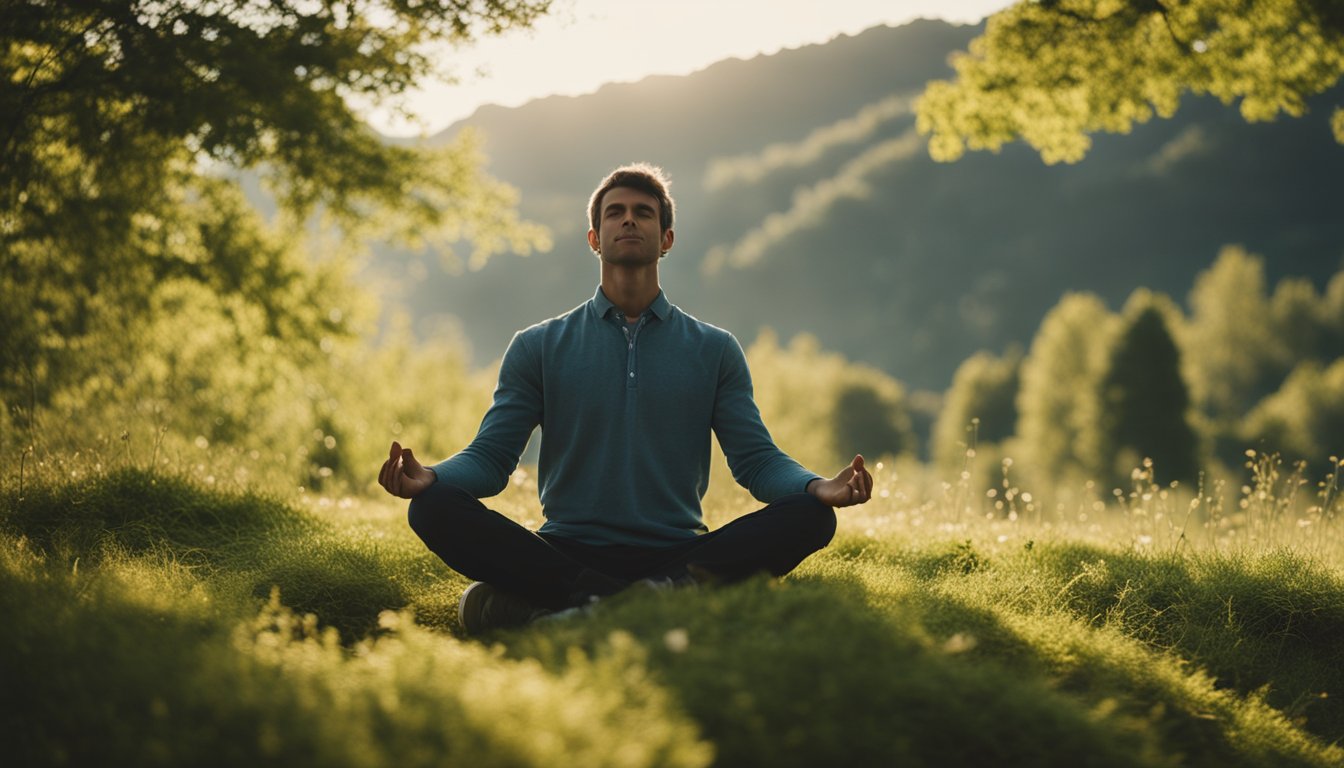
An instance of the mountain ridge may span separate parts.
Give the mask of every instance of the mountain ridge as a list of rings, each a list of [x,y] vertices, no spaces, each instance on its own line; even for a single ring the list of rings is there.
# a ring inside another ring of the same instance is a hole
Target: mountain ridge
[[[1093,290],[1114,307],[1141,284],[1182,299],[1223,244],[1239,243],[1267,257],[1270,279],[1298,273],[1320,284],[1341,265],[1344,239],[1330,212],[1344,196],[1344,153],[1310,120],[1248,125],[1230,107],[1188,96],[1174,119],[1149,122],[1122,136],[1100,135],[1089,158],[1075,166],[1046,166],[1026,147],[1015,143],[997,154],[977,153],[949,165],[934,164],[923,149],[897,151],[896,143],[910,132],[914,117],[893,108],[845,134],[868,107],[916,95],[928,80],[951,76],[946,61],[982,29],[924,20],[745,59],[726,59],[686,76],[657,75],[632,83],[609,84],[586,96],[550,96],[519,107],[485,107],[430,139],[442,142],[469,125],[484,137],[490,174],[520,189],[522,214],[553,229],[556,249],[527,259],[499,255],[479,271],[453,275],[436,269],[398,298],[422,322],[454,315],[481,362],[498,356],[514,329],[565,311],[591,296],[598,270],[583,242],[586,198],[605,172],[624,161],[649,160],[669,170],[678,204],[678,245],[664,263],[663,281],[673,302],[749,342],[767,325],[786,337],[810,331],[828,348],[879,367],[918,388],[943,389],[960,361],[975,351],[1027,344],[1045,312],[1068,290]],[[858,139],[834,142],[803,164],[779,166],[753,181],[714,187],[707,181],[715,161],[764,158],[768,147],[799,145],[827,130]],[[750,235],[765,239],[756,262],[710,269],[705,259],[730,253]],[[382,251],[382,261],[410,260],[414,254]],[[1339,90],[1323,95],[1316,107],[1339,99]]]

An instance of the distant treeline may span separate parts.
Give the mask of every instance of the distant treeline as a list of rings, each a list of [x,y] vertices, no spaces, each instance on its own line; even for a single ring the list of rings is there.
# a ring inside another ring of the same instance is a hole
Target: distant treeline
[[[1112,485],[1126,484],[1132,471],[1151,458],[1158,481],[1196,482],[1201,469],[1212,466],[1235,467],[1245,461],[1245,451],[1278,452],[1288,461],[1321,462],[1344,453],[1344,271],[1331,278],[1323,295],[1305,278],[1284,278],[1269,292],[1262,258],[1230,246],[1198,277],[1188,299],[1188,315],[1169,297],[1142,289],[1134,292],[1118,315],[1091,293],[1069,293],[1047,314],[1027,352],[978,353],[959,367],[932,433],[932,457],[945,468],[962,464],[968,448],[1014,456],[1029,474],[1057,482],[1068,477]]]
[[[768,330],[747,347],[759,405],[778,442],[804,463],[822,470],[858,451],[872,457],[927,457],[948,477],[975,465],[982,481],[1007,456],[1039,487],[1096,483],[1103,489],[1127,484],[1131,471],[1151,458],[1157,481],[1193,483],[1206,468],[1237,468],[1247,448],[1316,463],[1344,453],[1344,271],[1336,275],[1321,294],[1308,279],[1286,278],[1269,290],[1261,258],[1230,247],[1197,280],[1188,298],[1189,314],[1163,294],[1138,289],[1118,313],[1089,293],[1068,293],[1048,312],[1028,350],[975,354],[962,363],[945,395],[908,391],[901,382],[876,368],[848,361],[805,333],[784,345]],[[490,400],[495,368],[471,369],[464,341],[450,332],[417,342],[404,321],[380,337],[373,334],[371,303],[338,272],[305,270],[285,248],[271,241],[271,254],[287,276],[267,301],[290,303],[275,323],[262,306],[218,295],[193,280],[165,281],[151,288],[145,306],[116,308],[121,324],[97,323],[79,337],[57,338],[10,370],[0,422],[4,460],[58,464],[71,456],[113,457],[185,467],[220,482],[333,490],[364,488],[388,440],[398,438],[429,459],[450,455],[468,442]],[[234,234],[251,231],[257,244],[268,242],[239,215]],[[313,324],[295,323],[305,306]]]

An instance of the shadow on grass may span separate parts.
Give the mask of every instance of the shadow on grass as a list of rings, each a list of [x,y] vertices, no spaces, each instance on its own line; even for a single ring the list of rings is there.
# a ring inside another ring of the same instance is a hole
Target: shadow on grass
[[[163,600],[131,588],[121,577],[136,578],[139,560],[128,559],[77,572],[6,535],[0,537],[0,704],[0,733],[8,765],[202,766],[483,766],[596,766],[702,768],[712,750],[645,680],[637,659],[582,666],[568,675],[550,675],[535,662],[510,663],[491,650],[434,635],[399,616],[387,616],[383,632],[352,649],[339,646],[334,634],[271,600],[257,612],[240,604],[223,613],[194,598],[190,584],[170,584],[151,566],[148,581],[158,578]]]
[[[205,488],[185,479],[137,470],[122,470],[84,483],[30,489],[22,500],[11,489],[0,501],[0,517],[5,527],[45,555],[74,566],[95,567],[106,558],[153,555],[210,572],[212,588],[236,591],[263,600],[277,587],[285,604],[300,612],[316,614],[322,625],[336,628],[346,643],[361,639],[376,627],[380,612],[408,607],[416,585],[409,583],[404,553],[381,550],[356,536],[344,535],[322,520],[271,497],[247,493],[227,493]]]
[[[1166,651],[1206,669],[1218,683],[1243,695],[1258,692],[1307,730],[1327,741],[1344,741],[1344,629],[1344,585],[1336,575],[1309,558],[1282,549],[1251,555],[1153,555],[1072,544],[1043,547],[1032,560],[1047,580],[1060,585],[1055,601],[1073,615],[1097,625],[1106,624],[1156,649]]]
[[[259,538],[300,535],[312,526],[305,516],[271,497],[255,494],[223,493],[206,489],[186,479],[139,470],[125,469],[59,486],[45,485],[29,488],[21,498],[13,487],[5,490],[0,499],[0,514],[6,527],[28,539],[37,548],[49,554],[80,558],[93,565],[108,551],[107,546],[137,555],[152,551],[169,551],[177,560],[194,564],[218,564],[237,544]]]
[[[547,625],[499,637],[515,657],[535,657],[559,673],[578,663],[571,648],[597,659],[631,638],[646,656],[647,669],[714,743],[723,765],[907,764],[912,765],[1324,765],[1321,749],[1249,694],[1264,678],[1290,697],[1338,681],[1339,580],[1291,554],[1246,558],[1159,558],[1093,547],[1064,544],[1006,556],[987,556],[967,541],[907,550],[842,541],[794,577],[691,592],[629,593],[607,601],[588,619]],[[298,510],[262,497],[222,494],[146,473],[122,473],[74,488],[1,498],[4,524],[64,567],[122,553],[159,555],[209,571],[202,583],[252,601],[278,585],[284,602],[340,630],[347,642],[369,633],[382,611],[408,605],[438,607],[446,617],[458,584],[420,549],[389,551]],[[1196,661],[1233,687],[1221,699],[1210,682],[1183,668],[1177,657]],[[1331,739],[1330,708],[1309,709],[1311,732]]]
[[[924,629],[917,605],[895,615],[874,611],[862,583],[829,577],[793,579],[780,583],[762,579],[718,590],[619,596],[589,618],[504,637],[511,654],[539,658],[555,668],[569,663],[571,646],[600,657],[612,634],[629,632],[647,649],[654,676],[669,689],[715,745],[721,765],[812,765],[833,764],[1098,766],[1152,764],[1154,741],[1095,714],[1072,697],[1057,692],[1043,675],[1013,669],[989,658],[969,659],[955,645],[936,641]],[[1009,639],[1008,630],[990,630],[988,618],[952,605],[972,624]]]
[[[761,579],[719,589],[667,593],[629,592],[602,604],[591,617],[499,636],[514,657],[536,657],[556,669],[572,662],[572,647],[599,658],[614,636],[629,633],[647,650],[650,668],[715,744],[720,765],[897,764],[904,765],[1197,765],[1328,766],[1342,757],[1288,722],[1256,696],[1217,690],[1205,676],[1110,627],[1093,627],[1066,613],[1026,614],[929,588],[932,581],[989,579],[999,563],[960,542],[912,556],[872,548],[857,558],[841,546],[805,575],[780,581]]]
[[[900,569],[936,595],[938,609],[924,612],[930,628],[943,627],[949,601],[1026,614],[1063,614],[1094,628],[1114,630],[1152,650],[1188,662],[1212,676],[1216,687],[1233,690],[1240,696],[1261,696],[1298,726],[1326,742],[1344,741],[1344,658],[1344,587],[1338,575],[1309,557],[1283,549],[1251,554],[1203,553],[1150,553],[1079,543],[1046,543],[987,554],[969,540],[931,542],[901,549],[856,536],[839,542],[833,554],[852,562]]]

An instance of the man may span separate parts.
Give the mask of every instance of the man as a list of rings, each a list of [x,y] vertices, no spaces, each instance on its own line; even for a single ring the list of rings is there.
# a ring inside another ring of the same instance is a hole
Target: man
[[[828,480],[803,468],[773,445],[752,397],[751,381],[741,347],[730,333],[699,321],[671,305],[660,289],[658,266],[673,244],[674,204],[661,168],[640,164],[615,169],[590,197],[588,243],[600,261],[600,285],[593,298],[570,312],[516,333],[505,353],[492,403],[474,440],[463,451],[432,467],[421,466],[410,449],[393,442],[378,481],[390,493],[410,500],[409,525],[449,567],[476,581],[459,602],[459,620],[467,633],[523,624],[547,613],[577,606],[642,581],[659,585],[736,581],[762,571],[781,576],[830,542],[835,530],[834,507],[865,503],[873,486],[861,456]],[[535,534],[479,502],[503,490],[535,426],[542,428],[538,490],[546,522]],[[711,430],[717,436],[735,479],[768,506],[707,533],[699,505],[708,486]]]

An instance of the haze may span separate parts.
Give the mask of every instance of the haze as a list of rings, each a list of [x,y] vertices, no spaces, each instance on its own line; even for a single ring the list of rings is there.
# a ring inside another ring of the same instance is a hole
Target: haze
[[[405,104],[407,115],[397,115],[389,106],[364,110],[372,126],[385,134],[399,136],[436,133],[488,103],[511,107],[549,95],[582,95],[610,82],[632,82],[654,74],[684,75],[729,57],[746,58],[824,41],[882,24],[897,26],[917,18],[938,18],[957,23],[973,23],[1012,3],[999,0],[835,0],[825,3],[799,0],[688,0],[674,4],[658,0],[558,0],[533,29],[485,39],[469,49],[443,49],[442,67],[460,82],[439,81],[409,95]]]

